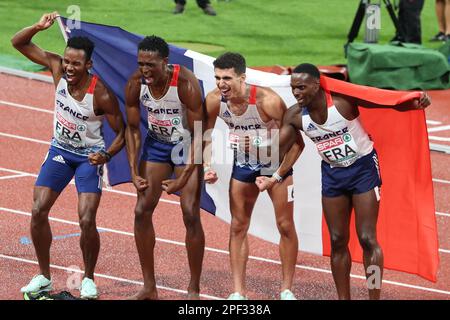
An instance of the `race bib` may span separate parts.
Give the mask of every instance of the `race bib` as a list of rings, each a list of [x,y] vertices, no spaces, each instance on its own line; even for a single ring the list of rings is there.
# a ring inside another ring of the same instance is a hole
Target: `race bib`
[[[157,139],[165,142],[169,142],[171,143],[180,141],[181,134],[179,128],[183,129],[181,126],[182,122],[180,117],[176,117],[168,119],[161,120],[150,114],[148,116],[148,125],[149,133]]]
[[[316,146],[323,159],[330,164],[336,166],[345,167],[350,165],[357,159],[358,155],[358,149],[354,139],[351,134],[346,133],[341,136],[336,137],[316,144]]]
[[[56,140],[77,148],[85,147],[86,136],[87,126],[84,124],[80,124],[72,122],[74,120],[68,120],[64,118],[61,114],[57,113],[56,116],[56,121],[54,133],[54,136]]]

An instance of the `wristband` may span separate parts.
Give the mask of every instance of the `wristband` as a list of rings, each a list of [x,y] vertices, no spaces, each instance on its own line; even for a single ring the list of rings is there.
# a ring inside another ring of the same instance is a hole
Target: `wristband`
[[[279,183],[283,180],[283,177],[280,176],[277,171],[273,173],[272,177]]]
[[[204,166],[203,169],[204,169],[204,173],[207,173],[210,169],[211,171],[211,167],[209,166]]]
[[[106,157],[106,162],[109,162],[110,161],[112,157],[111,154],[110,154],[107,152],[103,150],[100,150],[98,153],[102,155],[105,159]]]

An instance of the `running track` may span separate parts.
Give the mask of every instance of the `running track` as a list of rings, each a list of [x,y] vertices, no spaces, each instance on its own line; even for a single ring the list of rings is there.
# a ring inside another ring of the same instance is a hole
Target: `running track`
[[[47,150],[52,133],[53,86],[46,83],[0,74],[0,181],[0,274],[3,284],[0,288],[0,299],[23,299],[19,291],[38,270],[34,249],[29,240],[29,226],[33,184]],[[125,184],[104,191],[97,217],[101,240],[101,248],[96,270],[96,281],[102,299],[123,299],[137,291],[142,286],[141,272],[133,236],[133,210],[136,199],[134,189],[131,184]],[[417,276],[388,270],[385,271],[382,299],[450,299],[450,206],[449,197],[450,185],[449,154],[431,152],[440,248],[440,266],[437,283],[432,283]],[[184,245],[184,228],[177,196],[163,195],[154,216],[155,230],[158,238],[155,250],[155,265],[160,299],[184,299],[189,277],[189,273]],[[51,251],[52,274],[55,290],[62,291],[79,278],[83,264],[79,244],[79,230],[76,209],[77,200],[75,187],[72,183],[61,195],[51,212],[51,225],[54,238]],[[205,232],[207,248],[205,254],[201,286],[203,299],[225,299],[232,290],[228,251],[228,225],[206,212],[202,212],[202,220]],[[247,270],[248,295],[250,299],[278,299],[281,273],[277,246],[250,236],[250,257]],[[299,299],[337,299],[329,266],[329,258],[299,252],[293,290]],[[450,145],[450,120],[447,111],[450,92],[430,92],[434,103],[427,111],[430,133],[430,142]],[[352,264],[352,299],[367,299],[362,264]],[[75,290],[70,290],[75,296],[80,294]]]

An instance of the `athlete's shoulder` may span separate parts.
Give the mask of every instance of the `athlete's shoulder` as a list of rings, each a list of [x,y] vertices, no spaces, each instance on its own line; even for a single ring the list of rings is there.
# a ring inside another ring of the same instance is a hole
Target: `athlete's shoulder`
[[[258,86],[256,93],[256,105],[262,108],[265,112],[274,113],[270,111],[277,110],[286,110],[286,106],[284,102],[280,96],[272,89],[268,87],[262,87]]]
[[[108,105],[112,102],[116,102],[117,100],[116,96],[113,92],[107,85],[100,77],[97,77],[97,79],[94,90],[94,98],[97,105],[99,105],[103,106]]]
[[[128,85],[139,86],[139,88],[142,82],[142,75],[139,69],[136,69],[129,78],[127,83]]]
[[[207,94],[206,98],[208,101],[208,99],[212,102],[216,100],[219,102],[221,99],[221,95],[220,90],[216,87]]]
[[[205,99],[206,106],[208,109],[213,108],[220,106],[221,98],[221,94],[219,89],[217,88],[214,89],[208,93]]]
[[[193,72],[184,66],[180,65],[179,66],[179,70],[178,81],[185,82],[191,81],[193,80],[197,80],[197,79]]]

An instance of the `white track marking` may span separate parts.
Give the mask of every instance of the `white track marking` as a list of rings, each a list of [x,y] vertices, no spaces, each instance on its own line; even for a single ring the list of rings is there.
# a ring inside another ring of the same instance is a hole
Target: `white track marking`
[[[29,175],[21,174],[18,174],[14,175],[4,176],[0,177],[0,180],[4,180],[17,178],[22,177],[26,177]]]
[[[441,125],[442,123],[443,122],[431,120],[426,120],[426,123],[430,125]]]
[[[450,292],[424,287],[386,280],[383,280],[383,283],[396,285],[426,291],[445,294],[450,296]],[[324,273],[331,274],[331,271],[326,269],[312,267],[301,265],[296,265],[297,268],[302,269]],[[134,236],[133,233],[107,228],[99,227],[96,229],[104,231],[130,236]],[[264,262],[281,265],[280,261],[254,256],[249,256],[249,259]],[[0,211],[2,211],[25,216],[31,216],[31,214],[23,211],[0,207]],[[157,241],[159,241],[180,246],[185,247],[185,243],[161,238],[156,238]],[[77,222],[49,217],[49,220],[62,223],[73,225],[77,225],[80,223]],[[229,255],[228,251],[207,247],[205,247],[205,250]],[[350,277],[365,280],[365,277],[357,275],[352,275]]]
[[[434,127],[432,128],[428,128],[428,133],[433,132],[445,131],[450,130],[450,125],[445,125],[444,126]]]
[[[29,142],[33,142],[41,144],[50,145],[50,142],[26,137],[0,132],[0,136],[22,140],[29,141]]]
[[[103,278],[116,281],[122,282],[139,285],[143,285],[143,282],[117,277],[99,273],[94,273],[95,276],[99,278]],[[37,261],[30,260],[12,256],[0,254],[0,258],[31,264],[38,265]],[[57,265],[50,264],[50,267],[55,269],[62,270],[69,272],[74,272],[83,274],[85,272],[82,270],[69,268]],[[187,291],[173,288],[164,286],[157,285],[158,289],[170,291],[179,293],[183,294],[187,294]],[[217,297],[212,295],[200,294],[200,296],[208,299],[219,300],[223,300],[224,298]]]
[[[444,142],[450,142],[450,138],[446,137],[430,136],[429,135],[429,139],[432,140]]]
[[[0,104],[7,105],[7,106],[19,108],[31,110],[35,111],[42,112],[50,114],[54,114],[55,113],[51,110],[49,110],[41,108],[31,106],[15,103],[2,100],[0,100]]]

